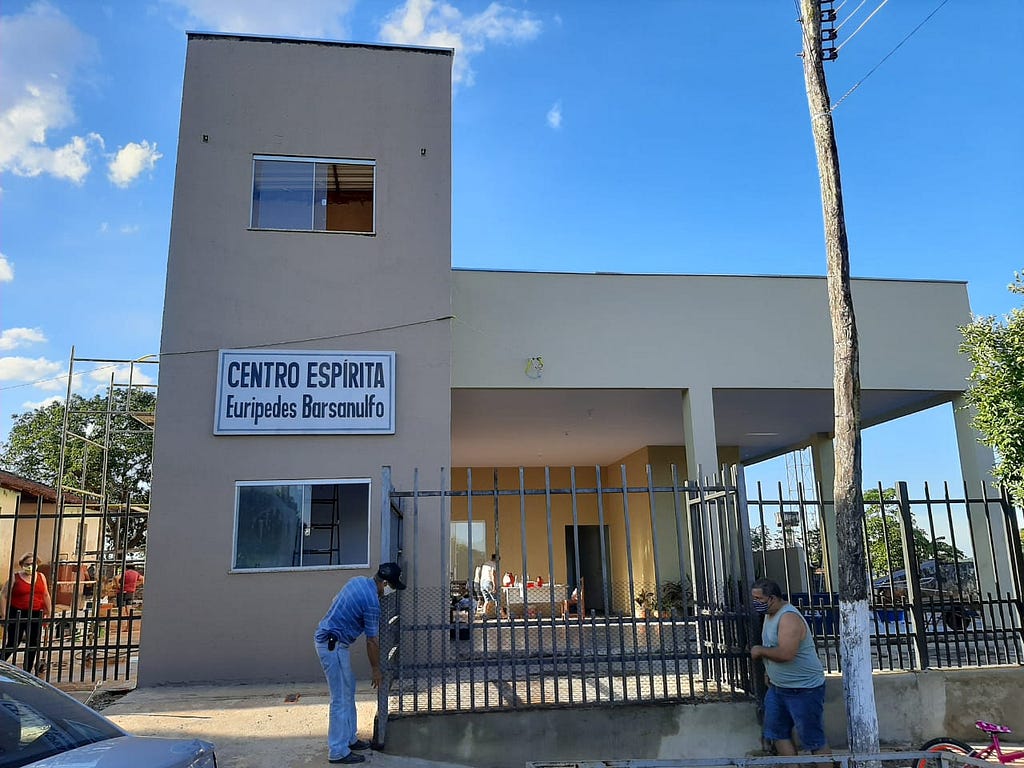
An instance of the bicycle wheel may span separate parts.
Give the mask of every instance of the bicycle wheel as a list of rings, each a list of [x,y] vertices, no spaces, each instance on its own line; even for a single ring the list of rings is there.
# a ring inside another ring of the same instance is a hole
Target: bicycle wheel
[[[970,757],[976,756],[977,752],[973,747],[960,740],[948,737],[941,737],[929,741],[920,747],[918,751],[925,752],[948,752]],[[941,768],[940,761],[936,759],[922,758],[916,763],[916,768]]]

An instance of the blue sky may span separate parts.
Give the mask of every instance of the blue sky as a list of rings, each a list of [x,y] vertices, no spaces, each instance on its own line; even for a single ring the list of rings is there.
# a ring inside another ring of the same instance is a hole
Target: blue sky
[[[9,430],[10,416],[63,394],[70,346],[84,357],[129,359],[158,352],[186,29],[449,46],[457,50],[453,107],[453,264],[458,267],[582,271],[821,275],[825,268],[818,182],[799,57],[800,36],[792,0],[735,0],[504,2],[397,0],[54,0],[48,3],[4,0],[0,38],[0,438]],[[975,313],[1003,315],[1016,303],[1005,287],[1024,265],[1024,88],[1016,43],[1024,32],[1024,1],[1013,0],[891,0],[856,35],[849,36],[883,0],[849,0],[841,11],[840,58],[826,67],[834,102],[861,79],[940,4],[939,10],[835,110],[854,276],[967,280]],[[959,473],[949,406],[866,431],[865,479],[951,480]],[[102,371],[75,384],[88,395],[110,375]],[[778,475],[779,462],[752,474]]]

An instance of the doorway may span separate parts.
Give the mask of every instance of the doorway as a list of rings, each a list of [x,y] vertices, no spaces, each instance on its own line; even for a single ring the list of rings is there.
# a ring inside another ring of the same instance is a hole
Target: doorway
[[[569,593],[578,586],[576,582],[577,564],[585,587],[585,610],[608,615],[608,607],[605,603],[605,573],[610,580],[611,574],[609,526],[603,526],[605,558],[605,566],[602,570],[601,551],[601,525],[579,525],[575,526],[569,525],[565,527],[565,543],[567,574],[567,582]],[[579,546],[577,558],[576,540]]]

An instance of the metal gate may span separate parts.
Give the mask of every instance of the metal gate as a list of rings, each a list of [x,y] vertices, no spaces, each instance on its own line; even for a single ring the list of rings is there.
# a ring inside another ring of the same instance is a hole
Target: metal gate
[[[469,469],[448,489],[444,475],[435,489],[421,490],[418,472],[412,490],[395,490],[385,474],[387,516],[401,510],[403,564],[410,586],[385,606],[385,624],[402,628],[382,640],[382,651],[390,661],[381,711],[395,714],[661,701],[690,702],[752,698],[756,691],[747,649],[753,625],[746,599],[753,566],[749,546],[743,547],[743,508],[734,476],[701,483],[680,482],[673,466],[668,484],[656,482],[651,466],[639,471],[622,466],[612,475],[600,468],[538,469],[489,474],[484,490],[473,485],[479,478]],[[485,604],[471,581],[477,567],[493,549],[504,578]]]

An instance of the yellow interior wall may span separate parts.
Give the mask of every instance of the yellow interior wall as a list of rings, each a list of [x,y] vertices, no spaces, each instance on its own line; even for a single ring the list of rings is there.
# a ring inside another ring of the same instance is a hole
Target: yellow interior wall
[[[648,488],[647,465],[651,464],[654,487],[672,486],[672,465],[676,466],[679,483],[685,482],[686,455],[684,446],[645,446],[601,468],[603,520],[608,529],[612,611],[631,614],[634,610],[628,588],[631,566],[634,592],[642,589],[655,590],[658,583],[690,576],[690,565],[686,560],[689,549],[683,508],[678,512],[683,524],[681,560],[675,501],[669,493],[655,493],[654,518],[658,536],[654,537]],[[487,555],[498,549],[500,574],[509,571],[562,584],[571,580],[568,574],[564,542],[566,526],[573,526],[571,495],[550,495],[550,531],[548,525],[548,500],[544,494],[523,496],[516,495],[498,496],[496,517],[494,496],[475,496],[472,501],[472,521],[486,523]],[[474,491],[519,490],[521,473],[517,467],[476,467],[452,469],[451,486],[454,491],[465,491],[471,481]],[[524,467],[521,486],[527,491],[568,489],[573,485],[570,467],[551,467],[546,481],[544,467]],[[598,499],[595,493],[576,495],[577,525],[599,525]],[[575,487],[590,489],[596,488],[596,470],[592,467],[576,467]],[[469,504],[465,497],[451,499],[451,520],[469,520]],[[624,466],[626,486],[641,489],[628,494],[629,534],[627,538],[626,509],[621,492]],[[738,460],[738,449],[723,447],[718,451],[724,463]],[[658,579],[655,572],[655,548],[658,556]]]

